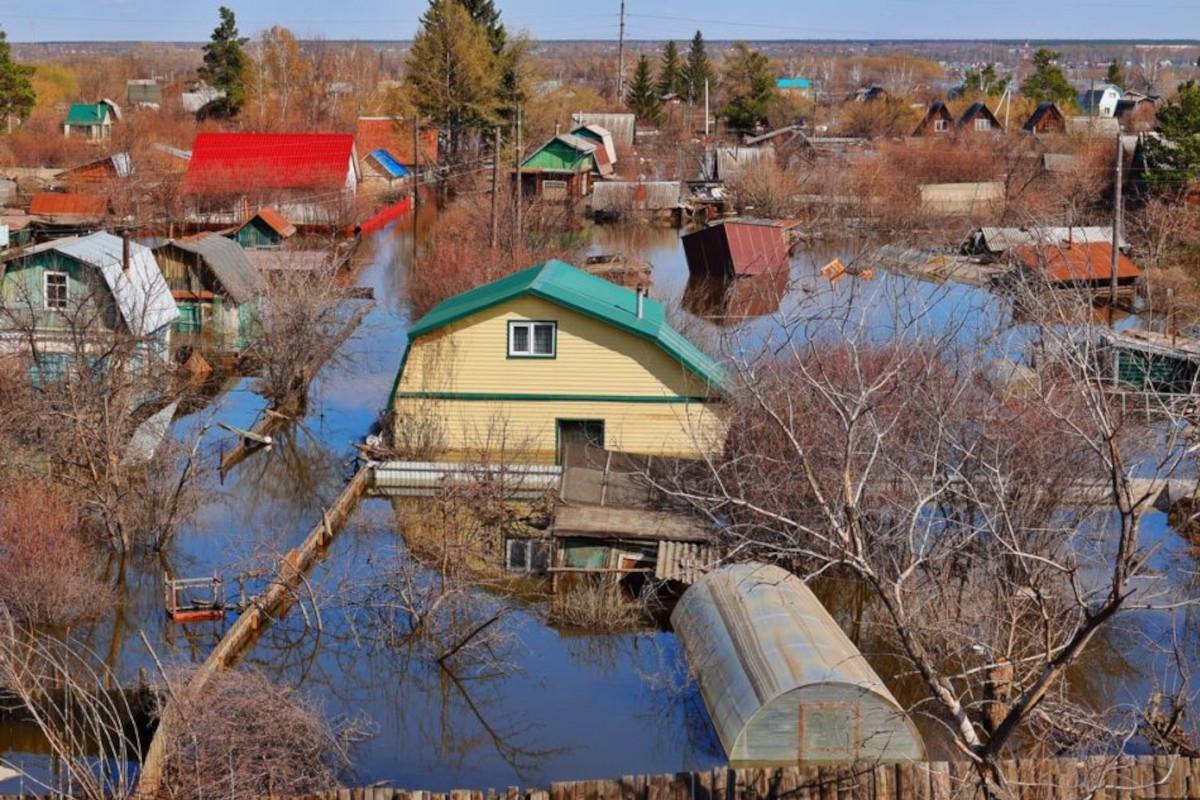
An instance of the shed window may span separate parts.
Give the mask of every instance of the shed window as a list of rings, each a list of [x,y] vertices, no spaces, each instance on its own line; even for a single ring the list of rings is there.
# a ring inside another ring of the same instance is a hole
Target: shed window
[[[46,309],[60,310],[68,308],[68,275],[63,272],[47,271],[44,276],[45,283],[44,290],[44,301]]]
[[[529,357],[554,358],[556,351],[556,321],[531,321],[529,322],[510,322],[508,333],[508,355],[514,357]]]
[[[944,119],[936,119],[934,122],[934,128],[935,132],[944,132],[948,130],[949,126],[948,121]]]
[[[506,540],[506,553],[505,566],[508,571],[536,574],[543,574],[547,572],[550,566],[551,544],[550,540],[526,539],[514,539]]]
[[[990,130],[991,126],[990,120],[986,118],[979,118],[974,121],[976,131],[985,131]]]

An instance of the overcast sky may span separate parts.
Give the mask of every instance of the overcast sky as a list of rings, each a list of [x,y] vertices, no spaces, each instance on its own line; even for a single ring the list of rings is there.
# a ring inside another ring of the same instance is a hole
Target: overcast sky
[[[627,37],[634,39],[688,38],[699,27],[708,39],[883,38],[1200,38],[1200,0],[848,0],[817,2],[782,0],[627,0]],[[204,40],[215,24],[217,3],[212,0],[0,0],[0,24],[14,41],[81,40]],[[303,37],[319,35],[332,39],[410,39],[426,0],[231,0],[243,34],[251,34],[277,23]],[[497,0],[507,26],[541,39],[617,38],[619,0],[568,3],[557,0]]]

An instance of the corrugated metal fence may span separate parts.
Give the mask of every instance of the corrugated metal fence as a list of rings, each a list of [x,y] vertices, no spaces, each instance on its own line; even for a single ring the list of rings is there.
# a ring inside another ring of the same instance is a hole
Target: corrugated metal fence
[[[884,765],[869,764],[771,769],[732,769],[721,767],[706,771],[629,776],[618,779],[551,783],[550,789],[455,790],[448,792],[409,791],[383,787],[341,789],[311,796],[305,800],[785,800],[974,800],[982,798],[974,770],[969,762],[922,762]],[[1082,759],[1027,759],[1002,762],[1009,797],[1013,800],[1116,800],[1200,798],[1200,759],[1171,756],[1111,756]],[[0,800],[33,800],[34,796],[0,795]]]

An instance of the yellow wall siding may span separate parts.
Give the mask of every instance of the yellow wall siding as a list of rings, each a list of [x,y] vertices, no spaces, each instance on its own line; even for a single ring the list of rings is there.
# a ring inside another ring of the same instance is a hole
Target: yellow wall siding
[[[520,297],[421,337],[413,342],[399,387],[399,392],[523,393],[588,395],[685,396],[706,396],[709,392],[703,382],[653,342],[536,297]],[[556,358],[509,358],[507,356],[508,321],[512,320],[552,320],[558,323]]]
[[[485,453],[493,460],[555,462],[557,420],[604,420],[605,448],[628,452],[683,457],[696,457],[719,448],[724,430],[719,405],[706,403],[638,403],[634,402],[446,400],[398,398],[395,404],[396,426],[433,426],[446,458],[474,459]]]

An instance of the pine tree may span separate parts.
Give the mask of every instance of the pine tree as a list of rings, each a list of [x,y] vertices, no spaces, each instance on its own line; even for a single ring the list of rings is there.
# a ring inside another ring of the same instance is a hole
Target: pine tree
[[[499,55],[504,49],[507,43],[507,30],[500,20],[500,12],[495,6],[493,0],[459,0],[474,22],[482,27],[486,33],[494,54]]]
[[[1200,178],[1200,84],[1193,80],[1179,84],[1177,100],[1166,105],[1158,111],[1158,131],[1161,137],[1147,137],[1145,141],[1147,170],[1146,175],[1150,184],[1166,189],[1176,189],[1186,186]]]
[[[209,43],[204,46],[203,64],[198,71],[199,77],[210,85],[224,92],[224,98],[213,106],[211,113],[216,116],[232,117],[237,114],[245,101],[247,95],[244,79],[247,57],[243,47],[249,40],[238,35],[234,11],[222,5],[219,9],[220,22],[213,32]]]
[[[669,41],[664,49],[658,79],[657,88],[661,97],[669,94],[686,95],[687,87],[684,77],[684,64],[680,58],[677,46],[674,41]]]
[[[697,30],[691,42],[686,63],[684,67],[683,77],[686,90],[686,99],[694,104],[703,98],[706,82],[711,80],[714,75],[712,67],[707,55],[704,40],[701,32]]]
[[[1109,64],[1105,79],[1107,83],[1114,85],[1123,90],[1125,89],[1126,80],[1123,68],[1121,63],[1115,59]]]
[[[661,101],[653,81],[650,60],[646,55],[642,53],[639,57],[633,80],[627,92],[626,103],[632,109],[639,119],[652,123],[658,123],[661,119]]]
[[[447,136],[451,163],[457,161],[468,131],[494,121],[498,110],[501,75],[498,60],[484,26],[477,24],[459,0],[430,0],[409,54],[407,80],[413,102],[422,116],[432,118]]]
[[[1000,78],[993,63],[988,63],[981,69],[970,68],[964,73],[963,92],[983,94],[995,97],[1002,95],[1009,84],[1010,78],[1006,77]]]
[[[13,61],[11,57],[11,48],[4,31],[0,29],[0,113],[7,123],[13,115],[23,120],[28,117],[36,101],[36,96],[31,80],[36,68]]]
[[[1021,92],[1035,102],[1053,102],[1060,105],[1074,103],[1076,94],[1061,68],[1055,63],[1060,54],[1046,48],[1040,48],[1035,53],[1033,59],[1033,71],[1021,86]]]
[[[766,55],[751,48],[743,42],[736,42],[732,52],[726,59],[722,80],[725,102],[718,113],[725,118],[731,126],[737,129],[750,129],[764,122],[776,97],[776,83]]]

